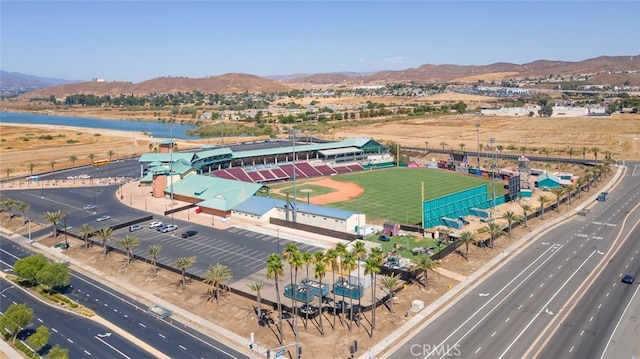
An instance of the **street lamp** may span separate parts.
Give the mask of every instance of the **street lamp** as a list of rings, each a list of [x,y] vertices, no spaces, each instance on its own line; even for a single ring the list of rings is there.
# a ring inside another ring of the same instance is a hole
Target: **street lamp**
[[[480,155],[479,134],[480,123],[478,122],[475,123],[475,124],[477,135],[477,167],[480,168]]]

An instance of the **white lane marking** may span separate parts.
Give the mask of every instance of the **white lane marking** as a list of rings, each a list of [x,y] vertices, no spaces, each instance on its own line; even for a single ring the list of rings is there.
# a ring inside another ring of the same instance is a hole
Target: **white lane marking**
[[[57,333],[58,331],[54,328],[52,326],[51,330]]]
[[[602,305],[603,304],[599,304],[598,307],[598,309],[600,309]]]
[[[541,283],[539,287],[542,288],[544,285],[544,283]]]
[[[476,355],[481,349],[481,346],[480,348],[479,346],[475,352]]]
[[[529,297],[530,298],[532,298],[534,295],[534,293],[531,293]]]
[[[610,293],[608,292],[607,291],[606,297],[608,297]]]
[[[581,337],[584,333],[584,330],[582,330],[580,334]]]
[[[69,338],[67,338],[67,342],[68,340],[71,344],[72,343],[74,342]]]
[[[589,320],[591,322],[592,321],[594,317],[592,315]]]
[[[541,308],[547,308],[549,305],[571,280],[581,269],[596,253],[596,251],[593,251],[580,265],[564,282],[561,286],[553,295]],[[509,345],[498,359],[502,359],[515,343],[533,323],[538,317],[542,313],[541,309],[529,322],[523,329]]]
[[[572,346],[569,351],[570,352],[572,352],[574,348],[574,346]]]
[[[164,339],[165,337],[166,339],[166,336],[160,333],[157,334]]]
[[[510,317],[508,317],[505,321],[506,324],[510,319]]]
[[[43,320],[39,318],[36,319],[41,323],[43,323]]]
[[[126,355],[119,350],[108,343],[101,339],[96,336],[93,337],[98,340],[113,350],[117,353],[121,355],[123,357],[128,359],[132,359]]]
[[[139,322],[139,325],[145,328],[146,328],[146,324],[145,326],[144,324]]]
[[[549,278],[552,278],[553,276],[553,274],[551,274],[550,273]]]
[[[184,346],[180,345],[179,346],[180,348],[186,351],[187,350]]]
[[[86,350],[84,350],[84,354],[85,353],[90,356],[91,356],[91,353]]]
[[[494,331],[491,335],[491,337],[494,337],[495,336],[497,332]]]
[[[638,286],[633,294],[631,299],[627,304],[622,314],[619,318],[604,349],[602,354],[601,359],[605,357],[608,347],[612,340],[621,322],[625,317],[630,305],[631,305],[640,288],[640,286]]]
[[[507,287],[517,280],[525,273],[528,273],[509,293],[496,304],[481,318],[464,334],[460,338],[451,348],[458,344],[485,319],[500,305],[507,300],[509,296],[519,289],[524,283],[528,279],[538,270],[544,266],[546,262],[550,260],[555,254],[559,253],[559,249],[565,245],[558,245],[558,251],[551,251],[551,249],[555,247],[550,247],[541,254],[533,261],[523,269],[490,299],[479,308],[460,325],[447,336],[440,344],[436,346],[432,352],[426,354],[425,358],[430,356],[441,347],[466,324],[474,319],[477,314],[484,310],[485,307],[491,303],[491,301],[507,289]],[[534,268],[531,272],[529,268],[533,267],[536,262],[544,256],[548,251],[552,253]],[[449,350],[441,357],[443,358],[448,355]]]

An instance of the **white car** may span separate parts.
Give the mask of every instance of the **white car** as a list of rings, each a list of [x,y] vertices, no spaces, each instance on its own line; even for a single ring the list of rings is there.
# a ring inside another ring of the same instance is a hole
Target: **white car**
[[[97,206],[95,205],[89,204],[91,205],[86,205],[82,208],[85,210],[95,210]]]
[[[176,225],[167,225],[159,232],[164,233],[165,233],[176,230],[179,227]]]
[[[111,218],[109,215],[104,215],[99,217],[95,220],[98,222],[100,222],[108,220]]]
[[[158,221],[154,221],[149,224],[149,228],[156,228],[162,226],[162,222]]]

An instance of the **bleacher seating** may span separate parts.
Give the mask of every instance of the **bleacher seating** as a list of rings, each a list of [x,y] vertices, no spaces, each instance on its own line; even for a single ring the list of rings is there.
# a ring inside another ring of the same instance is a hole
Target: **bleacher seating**
[[[345,166],[340,166],[338,167],[333,167],[334,170],[338,173],[347,173],[352,171],[347,167]]]
[[[239,180],[224,170],[215,170],[217,171],[213,171],[212,174],[213,175],[217,177],[226,179],[235,180]]]
[[[291,178],[295,177],[294,176],[294,168],[295,168],[293,164],[284,164],[279,167]],[[295,174],[296,178],[302,178],[307,177],[304,173],[299,170],[296,170]]]
[[[351,165],[347,165],[347,166],[351,171],[355,172],[364,170],[362,166],[359,164],[353,164]]]
[[[247,172],[247,174],[253,181],[254,182],[259,183],[263,181],[264,181],[264,179],[260,174],[260,173],[256,171],[251,171],[253,172]]]
[[[327,175],[336,174],[337,172],[332,168],[326,165],[317,165],[319,166],[315,166],[315,169],[319,171],[322,175]]]
[[[269,170],[261,170],[259,171],[258,171],[263,178],[268,181],[271,180],[275,180],[276,178],[276,176]]]
[[[270,171],[279,179],[286,179],[290,178],[288,174],[284,172],[281,168],[274,168]]]
[[[299,171],[303,173],[308,177],[322,176],[322,173],[308,163],[306,162],[299,162],[301,163],[296,163],[296,166]]]
[[[254,182],[247,174],[242,168],[238,167],[232,167],[234,168],[230,168],[226,169],[227,172],[236,178],[241,181],[248,182]]]

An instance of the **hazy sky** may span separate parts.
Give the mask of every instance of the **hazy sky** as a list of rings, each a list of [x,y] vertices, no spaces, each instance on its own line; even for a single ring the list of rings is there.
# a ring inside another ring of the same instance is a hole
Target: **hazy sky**
[[[422,1],[67,1],[0,1],[1,22],[0,70],[70,80],[142,81],[163,76],[205,77],[235,72],[264,76],[300,73],[336,72],[372,72],[382,70],[401,70],[427,64],[485,65],[497,62],[524,63],[540,59],[570,61],[578,61],[603,55],[640,55],[640,1]]]

